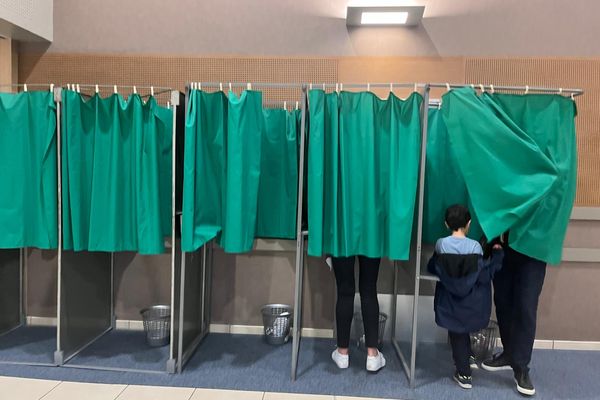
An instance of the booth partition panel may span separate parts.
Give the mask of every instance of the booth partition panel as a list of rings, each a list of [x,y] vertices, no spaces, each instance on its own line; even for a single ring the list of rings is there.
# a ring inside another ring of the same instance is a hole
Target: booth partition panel
[[[103,252],[81,252],[63,251],[60,276],[61,284],[59,323],[59,347],[55,357],[55,361],[58,365],[65,363],[103,334],[112,328],[112,277],[111,254]]]
[[[21,325],[22,321],[22,299],[21,292],[22,288],[21,273],[21,251],[18,249],[4,249],[0,251],[0,335],[10,331]]]

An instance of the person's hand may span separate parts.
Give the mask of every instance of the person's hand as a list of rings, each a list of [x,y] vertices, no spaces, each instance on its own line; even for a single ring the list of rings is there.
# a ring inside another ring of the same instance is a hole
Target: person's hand
[[[502,246],[499,244],[494,244],[493,249],[494,250],[502,250]]]

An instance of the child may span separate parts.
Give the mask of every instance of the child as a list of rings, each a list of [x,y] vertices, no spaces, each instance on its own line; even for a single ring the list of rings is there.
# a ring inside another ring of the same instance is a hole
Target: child
[[[448,330],[456,371],[453,377],[460,387],[466,389],[472,388],[471,367],[476,365],[471,357],[470,332],[476,332],[488,326],[491,310],[491,282],[494,274],[500,267],[503,254],[499,245],[493,245],[490,259],[484,260],[482,247],[478,242],[466,237],[470,227],[471,217],[467,208],[460,205],[453,205],[446,210],[445,219],[446,226],[452,231],[452,235],[438,240],[436,244],[434,254],[428,264],[429,272],[439,277],[440,281],[436,285],[434,304],[436,324]]]

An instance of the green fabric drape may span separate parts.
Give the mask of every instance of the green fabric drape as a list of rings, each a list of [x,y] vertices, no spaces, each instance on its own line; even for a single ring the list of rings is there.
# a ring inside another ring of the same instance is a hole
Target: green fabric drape
[[[372,93],[354,93],[346,92],[327,94],[320,90],[311,90],[309,94],[310,126],[308,172],[308,227],[309,231],[308,254],[314,256],[329,254],[336,256],[364,255],[371,257],[387,257],[397,260],[408,260],[417,187],[421,136],[420,109],[422,97],[415,92],[406,100],[402,100],[391,94],[387,100],[381,100]]]
[[[257,216],[259,182],[261,173],[261,154],[264,125],[262,110],[262,93],[257,91],[243,91],[239,98],[230,90],[228,101],[226,171],[224,198],[225,211],[223,228],[219,244],[225,251],[234,253],[245,252],[251,250],[255,236]]]
[[[298,143],[297,136],[299,111],[288,112],[282,109],[264,109],[263,113],[265,124],[265,128],[262,139],[261,173],[259,186],[256,237],[291,239],[296,237],[296,219],[298,184]]]
[[[16,94],[0,93],[0,248],[36,247],[43,249],[52,249],[57,247],[57,189],[56,108],[52,93],[48,91],[41,92],[25,92]]]
[[[440,238],[451,234],[445,224],[445,211],[450,205],[461,204],[470,208],[472,220],[469,237],[480,240],[482,233],[468,195],[467,187],[460,172],[458,162],[451,148],[446,127],[440,110],[436,108],[430,108],[428,118],[427,155],[426,164],[424,209],[423,216],[423,243],[434,243]]]
[[[231,91],[228,98],[223,92],[209,93],[193,89],[189,95],[186,119],[182,245],[183,251],[194,251],[215,237],[226,252],[237,253],[251,251],[255,237],[295,238],[298,169],[297,162],[297,112],[289,113],[283,110],[262,110],[262,93],[258,91],[244,91],[239,98]]]
[[[79,251],[136,251],[143,254],[156,254],[164,252],[164,238],[171,235],[172,195],[172,110],[160,107],[152,97],[145,104],[139,95],[132,95],[125,101],[121,95],[115,94],[107,98],[102,98],[97,94],[87,100],[75,92],[63,89],[62,148],[62,176],[64,248]]]
[[[575,105],[571,99],[556,95],[531,95],[485,94],[479,97],[471,88],[449,91],[443,98],[443,112],[453,150],[460,161],[459,165],[476,213],[484,232],[489,237],[494,237],[510,229],[510,245],[517,251],[552,264],[557,264],[561,261],[562,246],[575,195],[576,177]]]

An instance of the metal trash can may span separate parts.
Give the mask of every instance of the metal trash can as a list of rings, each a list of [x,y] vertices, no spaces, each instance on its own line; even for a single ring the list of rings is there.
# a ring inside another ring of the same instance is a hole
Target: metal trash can
[[[283,304],[268,304],[263,306],[261,310],[263,321],[265,338],[268,343],[274,345],[280,345],[288,342],[291,330],[291,321],[293,313],[293,310],[291,306]]]
[[[155,305],[140,311],[143,321],[144,329],[146,336],[146,340],[149,346],[156,347],[160,347],[168,344],[170,337],[170,328],[171,310],[170,306],[164,305]]]
[[[480,331],[470,334],[472,353],[478,363],[482,362],[492,357],[496,346],[497,339],[499,334],[499,330],[497,322],[493,321],[490,321],[488,326]]]
[[[356,341],[356,347],[365,347],[365,342],[364,327],[361,312],[355,312],[353,318],[351,334],[351,339]],[[382,350],[385,330],[386,324],[388,317],[385,313],[380,313],[379,316],[378,344],[378,348]]]

